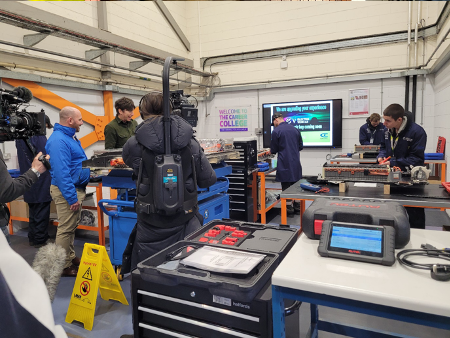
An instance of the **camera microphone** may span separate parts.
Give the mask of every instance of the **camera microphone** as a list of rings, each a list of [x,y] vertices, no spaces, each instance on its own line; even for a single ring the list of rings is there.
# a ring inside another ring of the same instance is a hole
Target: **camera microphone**
[[[20,98],[26,103],[30,102],[32,100],[33,96],[32,92],[27,88],[26,87],[18,86],[20,87],[16,87],[10,92]]]
[[[16,99],[20,99],[20,103],[26,103],[30,102],[33,97],[32,93],[29,89],[25,87],[19,86],[20,87],[16,87],[12,90],[8,90],[3,88],[0,88],[0,92],[6,93],[7,95],[11,97],[12,100]]]

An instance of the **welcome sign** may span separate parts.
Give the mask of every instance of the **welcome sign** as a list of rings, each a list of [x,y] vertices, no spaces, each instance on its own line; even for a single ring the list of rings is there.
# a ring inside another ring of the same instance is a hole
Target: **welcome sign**
[[[219,115],[219,120],[220,132],[226,132],[249,131],[249,124],[251,108],[250,106],[236,106],[234,107],[217,108]]]

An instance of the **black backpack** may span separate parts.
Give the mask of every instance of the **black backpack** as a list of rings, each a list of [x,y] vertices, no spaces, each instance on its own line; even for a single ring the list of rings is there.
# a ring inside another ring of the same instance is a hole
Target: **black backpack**
[[[198,209],[197,192],[197,184],[194,159],[190,146],[188,145],[180,150],[176,153],[168,155],[157,155],[152,151],[142,146],[142,154],[137,181],[137,194],[135,203],[137,214],[149,214],[148,222],[156,227],[168,228],[180,225],[190,220]],[[188,181],[192,182],[191,189],[188,189],[187,184]]]

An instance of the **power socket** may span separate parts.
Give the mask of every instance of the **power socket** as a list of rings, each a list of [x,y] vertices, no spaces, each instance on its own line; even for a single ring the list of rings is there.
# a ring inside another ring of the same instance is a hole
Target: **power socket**
[[[263,128],[255,128],[255,135],[263,135]]]

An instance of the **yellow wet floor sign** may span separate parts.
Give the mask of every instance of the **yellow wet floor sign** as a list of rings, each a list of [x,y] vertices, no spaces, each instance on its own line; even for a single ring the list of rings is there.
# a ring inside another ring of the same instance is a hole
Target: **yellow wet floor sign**
[[[116,300],[128,306],[128,304],[111,263],[105,247],[93,244],[85,243],[82,256],[66,318],[66,322],[70,323],[75,320],[83,323],[85,329],[92,330],[98,292],[100,289],[101,298],[105,300]]]

